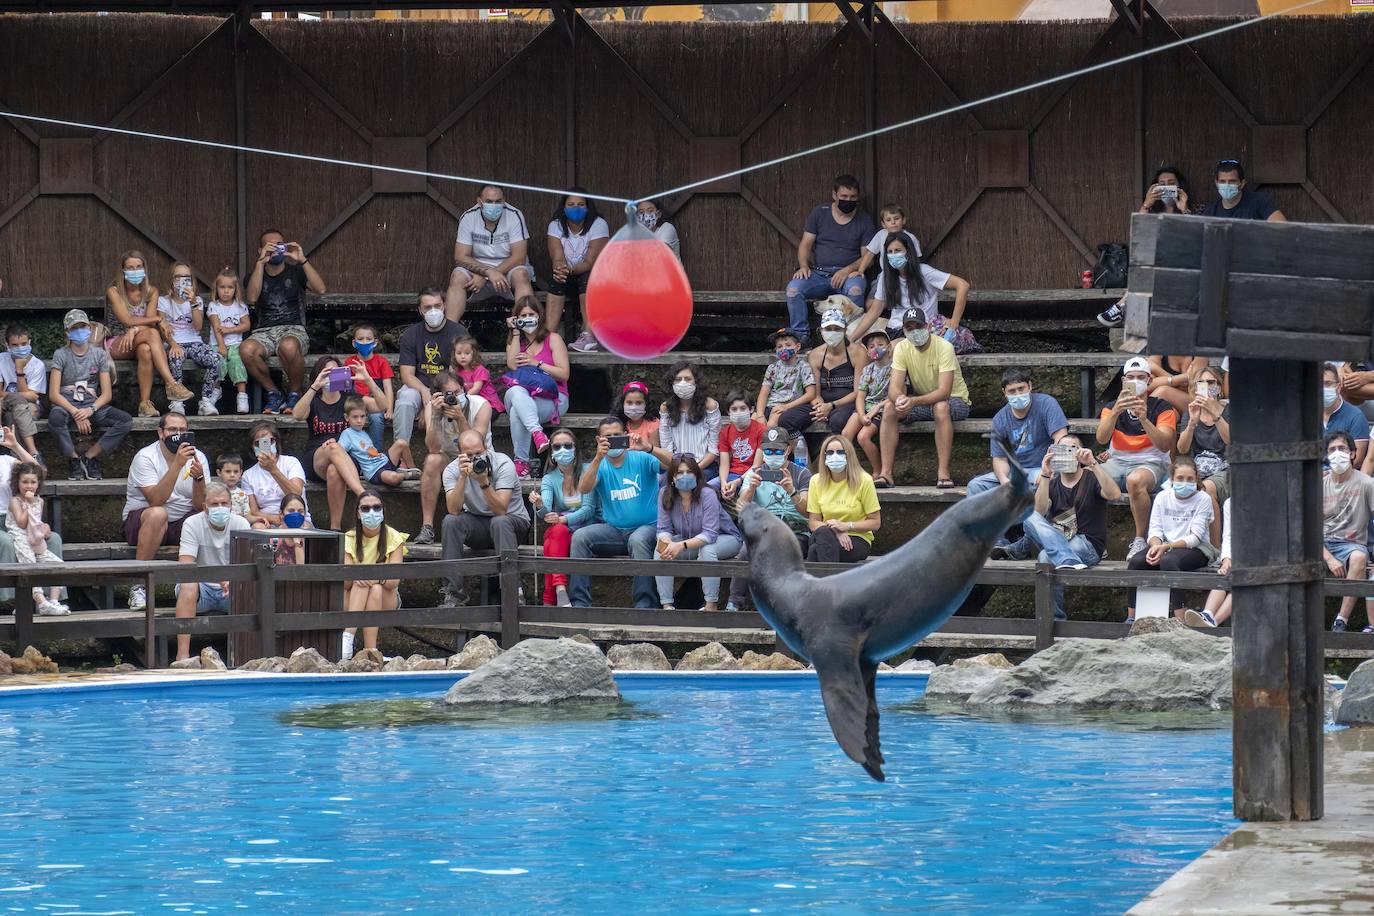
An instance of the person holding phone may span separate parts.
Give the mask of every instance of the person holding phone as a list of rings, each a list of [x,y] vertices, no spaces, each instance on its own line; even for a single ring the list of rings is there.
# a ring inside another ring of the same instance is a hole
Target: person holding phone
[[[760,444],[757,463],[741,477],[737,505],[741,508],[753,502],[775,515],[787,525],[797,539],[803,556],[809,552],[811,537],[807,507],[812,472],[803,465],[793,461],[791,443],[785,430],[774,428],[766,431]],[[735,611],[744,607],[749,594],[749,578],[740,575],[732,580],[726,611]],[[748,553],[747,546],[741,548],[736,559],[747,559]]]
[[[483,436],[475,430],[469,428],[459,436],[459,454],[443,472],[443,483],[448,514],[442,525],[442,550],[444,559],[462,559],[466,547],[504,552],[516,550],[529,532],[531,520],[521,495],[519,479],[512,458],[489,449]],[[461,577],[449,577],[441,587],[441,607],[456,607],[465,604],[466,598]]]
[[[242,473],[241,485],[249,497],[249,520],[253,527],[263,529],[281,527],[284,523],[281,508],[286,495],[304,496],[306,472],[297,458],[282,452],[280,435],[272,421],[264,421],[253,426],[249,432],[250,450],[257,462]]]
[[[305,355],[309,350],[305,313],[307,291],[319,295],[326,293],[326,284],[299,244],[286,238],[279,230],[269,229],[260,236],[260,250],[252,271],[245,283],[247,300],[254,305],[253,332],[240,346],[240,356],[248,372],[266,391],[265,414],[276,414],[291,410],[303,395]],[[287,395],[283,394],[272,379],[267,360],[274,355],[280,359]]]
[[[1190,202],[1188,181],[1179,168],[1173,165],[1167,165],[1157,168],[1148,182],[1144,198],[1137,212],[1144,214],[1175,214],[1188,215],[1194,213]],[[1097,315],[1097,321],[1107,327],[1119,327],[1124,321],[1125,295],[1105,311]]]
[[[309,437],[306,444],[305,470],[310,478],[326,485],[330,527],[339,530],[344,521],[344,509],[348,491],[360,497],[364,489],[356,466],[337,439],[347,427],[344,394],[351,386],[349,376],[339,379],[336,374],[339,369],[351,376],[351,382],[367,385],[375,398],[384,398],[383,393],[363,366],[342,367],[335,357],[323,356],[313,366],[314,380],[291,411],[294,418],[307,422]]]
[[[1128,496],[1136,533],[1127,551],[1127,560],[1148,549],[1146,534],[1150,524],[1151,496],[1170,478],[1170,455],[1176,443],[1177,412],[1166,400],[1148,394],[1152,373],[1150,363],[1143,357],[1133,357],[1124,364],[1121,394],[1115,402],[1102,410],[1096,435],[1097,444],[1109,446],[1104,470]]]

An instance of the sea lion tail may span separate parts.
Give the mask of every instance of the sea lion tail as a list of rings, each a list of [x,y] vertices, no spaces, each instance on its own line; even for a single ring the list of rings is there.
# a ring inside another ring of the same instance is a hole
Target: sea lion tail
[[[1010,458],[1015,455],[1015,449],[1005,436],[994,436],[994,440],[1008,458],[1009,474],[1009,482],[1014,493],[1019,496],[1029,495],[1032,491],[1030,480],[1023,467],[1016,461]]]

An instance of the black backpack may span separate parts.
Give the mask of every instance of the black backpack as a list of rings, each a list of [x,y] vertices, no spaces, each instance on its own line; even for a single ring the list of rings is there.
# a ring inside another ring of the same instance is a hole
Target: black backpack
[[[1129,260],[1129,250],[1126,245],[1114,243],[1103,243],[1098,246],[1099,255],[1097,263],[1092,272],[1093,287],[1103,289],[1118,289],[1127,287]]]

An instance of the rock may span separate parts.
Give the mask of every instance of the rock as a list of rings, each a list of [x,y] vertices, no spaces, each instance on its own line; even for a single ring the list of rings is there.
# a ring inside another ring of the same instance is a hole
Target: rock
[[[120,663],[119,665],[97,668],[97,673],[106,674],[123,674],[135,672],[137,669],[132,663]]]
[[[474,670],[502,654],[503,651],[497,643],[486,635],[479,635],[468,641],[461,651],[448,659],[447,667],[451,669]]]
[[[204,670],[227,670],[227,666],[223,661],[218,652],[212,647],[206,646],[201,652],[199,657],[200,667]]]
[[[301,647],[294,652],[287,662],[285,669],[288,673],[332,673],[337,671],[337,666],[322,657],[317,650],[312,647]]]
[[[1328,676],[1324,684],[1324,722],[1329,725],[1337,722],[1343,690],[1335,688]]]
[[[340,664],[339,670],[348,673],[366,673],[380,671],[385,663],[385,659],[378,649],[364,649],[357,652],[348,660]]]
[[[1360,664],[1349,677],[1346,685],[1341,694],[1335,719],[1337,724],[1366,726],[1374,724],[1374,658]]]
[[[567,638],[552,639],[527,639],[483,665],[451,688],[443,700],[448,705],[524,705],[619,704],[620,696],[609,662],[599,650]]]
[[[632,644],[614,645],[605,652],[612,670],[651,671],[665,671],[673,669],[662,649],[656,645],[648,643],[636,643]]]
[[[893,667],[885,662],[880,662],[877,669],[879,671],[889,671],[894,670]]]
[[[779,652],[774,652],[768,655],[763,655],[747,649],[739,659],[739,668],[747,670],[801,670],[804,666],[795,660]]]
[[[12,657],[0,649],[0,676],[9,675],[13,675],[12,661]]]
[[[1232,641],[1198,633],[1180,624],[1120,640],[1065,639],[1009,670],[994,670],[996,676],[972,693],[965,704],[970,707],[1071,710],[1168,711],[1190,709],[1229,709],[1232,704]]]
[[[10,666],[13,674],[58,673],[58,667],[56,663],[32,646],[28,646],[21,657],[10,659]]]
[[[199,670],[203,667],[200,657],[194,656],[189,658],[173,661],[168,667],[172,669],[187,670]]]
[[[968,658],[954,660],[951,665],[956,668],[985,667],[997,669],[1010,669],[1015,667],[1002,653],[987,653]]]
[[[589,645],[597,645],[594,641],[584,634],[578,633],[571,637],[574,641]]]
[[[930,672],[936,668],[934,662],[924,659],[919,659],[911,658],[896,666],[896,670],[901,671]]]
[[[446,669],[447,665],[446,659],[438,658],[431,658],[418,654],[413,654],[406,659],[407,670],[413,671],[436,670],[442,670]]]
[[[283,673],[287,671],[288,658],[277,656],[272,657],[264,657],[251,660],[240,666],[238,670],[245,671],[273,673]]]
[[[722,644],[714,641],[686,653],[676,666],[676,670],[737,670],[740,666],[738,660]]]
[[[394,656],[385,662],[380,671],[387,672],[402,672],[410,670],[406,659],[400,656]]]
[[[1132,637],[1187,628],[1183,622],[1173,617],[1148,617],[1137,619],[1132,625],[1127,637]]]
[[[985,666],[967,667],[955,667],[951,665],[942,665],[931,670],[923,697],[929,701],[949,703],[962,703],[988,683],[998,678],[1002,672],[998,669]]]

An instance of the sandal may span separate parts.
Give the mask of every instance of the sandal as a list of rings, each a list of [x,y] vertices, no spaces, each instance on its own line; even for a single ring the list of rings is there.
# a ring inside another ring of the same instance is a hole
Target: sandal
[[[952,479],[945,477],[937,478],[936,489],[952,489],[955,485]]]
[[[893,482],[885,476],[879,476],[874,478],[874,486],[878,489],[888,489],[894,486]]]

